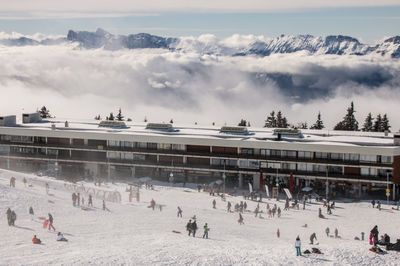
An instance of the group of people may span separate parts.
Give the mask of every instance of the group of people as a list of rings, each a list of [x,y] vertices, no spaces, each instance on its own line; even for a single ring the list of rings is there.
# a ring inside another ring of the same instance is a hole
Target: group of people
[[[380,212],[381,208],[381,202],[379,201],[375,202],[375,200],[372,200],[371,202],[372,208],[375,208],[375,203],[377,205],[376,208],[379,209]]]
[[[57,236],[56,241],[63,242],[68,242],[68,238],[67,240],[61,232],[58,232]],[[32,243],[35,244],[41,244],[42,242],[35,234],[34,237],[32,239]]]
[[[198,229],[196,219],[194,219],[192,223],[192,220],[189,220],[186,226],[186,230],[188,231],[188,236],[193,235],[191,236],[195,237],[197,229]],[[204,238],[208,239],[208,233],[210,230],[207,223],[205,223],[203,227],[204,233],[202,238]]]
[[[85,201],[83,197],[82,198],[79,192],[77,193],[73,192],[75,193],[72,193],[72,203],[74,207],[78,206],[83,206],[85,203]],[[88,201],[87,205],[93,207],[93,199],[91,194],[90,193],[88,197]]]
[[[10,226],[14,226],[15,224],[15,222],[17,218],[15,211],[14,211],[9,208],[8,208],[6,212],[7,219],[9,227]]]

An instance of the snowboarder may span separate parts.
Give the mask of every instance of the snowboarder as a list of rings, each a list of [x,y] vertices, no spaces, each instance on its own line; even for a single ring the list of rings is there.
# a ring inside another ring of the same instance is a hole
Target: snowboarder
[[[177,210],[178,208],[177,217],[181,217],[182,219],[182,210],[178,205]]]
[[[203,229],[204,227],[204,231],[203,238],[209,239],[208,238],[208,231],[210,230],[206,222],[204,226]]]
[[[327,237],[329,237],[330,230],[328,226],[325,230]]]
[[[373,240],[373,245],[376,246],[378,242],[378,237],[379,233],[377,225],[375,225],[371,231],[371,236]]]
[[[41,240],[36,237],[36,235],[34,235],[34,237],[32,239],[33,244],[41,244]]]
[[[190,236],[192,231],[192,223],[190,219],[186,226],[186,230],[188,231],[188,236]]]
[[[231,205],[230,201],[228,201],[227,206],[227,212],[231,212]]]
[[[297,256],[301,256],[301,242],[299,236],[297,236],[295,243],[295,245]]]
[[[8,208],[6,212],[7,219],[9,227],[10,225],[11,227],[11,212],[12,212],[10,208]]]
[[[61,241],[68,242],[68,241],[63,235],[61,232],[58,232],[57,237],[57,241]]]
[[[216,203],[215,198],[212,202],[213,208],[216,209]]]
[[[316,235],[316,233],[312,233],[310,236],[310,244],[314,244],[314,240],[317,240]]]
[[[238,221],[240,225],[244,224],[243,220],[244,221],[242,214],[241,216],[241,214],[240,212],[239,215],[239,220]]]
[[[53,217],[49,212],[48,215],[48,222],[49,220],[48,230],[51,230],[51,227],[54,231],[56,230],[53,225]]]
[[[193,237],[195,237],[196,232],[198,228],[197,225],[197,221],[196,223],[195,219],[191,225],[192,233]]]
[[[12,226],[15,226],[15,222],[17,218],[16,213],[13,211],[11,211],[11,215],[10,220]]]
[[[375,208],[375,200],[372,200],[371,203],[373,208]]]
[[[334,233],[335,234],[335,238],[338,238],[338,230],[336,227]]]
[[[93,207],[92,196],[93,195],[89,194],[88,205],[89,206]]]

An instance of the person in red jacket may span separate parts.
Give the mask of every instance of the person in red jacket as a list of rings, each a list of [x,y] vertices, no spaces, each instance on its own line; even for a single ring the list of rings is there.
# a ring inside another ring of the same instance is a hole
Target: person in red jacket
[[[36,235],[34,235],[34,237],[32,239],[33,244],[41,244],[41,240],[36,237]]]

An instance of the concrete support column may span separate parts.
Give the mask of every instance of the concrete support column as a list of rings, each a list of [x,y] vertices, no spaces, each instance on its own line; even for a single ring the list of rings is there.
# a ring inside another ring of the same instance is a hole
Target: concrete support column
[[[362,194],[362,183],[359,183],[359,198],[361,198]]]
[[[259,190],[260,188],[260,175],[258,174],[253,174],[253,189],[255,190]]]
[[[393,190],[392,188],[393,194],[393,198],[392,198],[394,202],[396,198],[396,186],[397,185],[393,184]]]
[[[239,189],[241,189],[243,188],[243,174],[240,173],[239,176],[239,185],[238,183]]]

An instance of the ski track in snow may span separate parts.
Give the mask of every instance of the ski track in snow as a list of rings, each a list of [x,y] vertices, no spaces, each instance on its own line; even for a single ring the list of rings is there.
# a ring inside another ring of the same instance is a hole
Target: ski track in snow
[[[171,265],[399,265],[400,253],[390,251],[384,255],[378,255],[368,251],[370,247],[367,240],[372,227],[377,224],[381,235],[387,232],[391,237],[391,241],[395,242],[399,235],[398,225],[400,212],[392,211],[390,207],[383,205],[383,210],[372,209],[368,202],[354,203],[336,203],[339,208],[333,209],[333,215],[326,215],[326,211],[320,203],[307,204],[306,210],[297,210],[283,211],[284,201],[266,200],[272,205],[276,203],[282,208],[282,217],[269,219],[265,213],[266,199],[260,205],[264,219],[256,218],[251,211],[243,214],[245,225],[237,225],[238,214],[226,212],[226,203],[203,192],[198,193],[193,184],[191,188],[155,185],[153,190],[141,189],[141,202],[128,203],[127,185],[123,183],[109,184],[99,189],[118,190],[122,195],[122,204],[106,202],[107,208],[111,211],[103,211],[101,199],[93,198],[94,208],[87,211],[72,206],[71,191],[64,186],[65,181],[33,175],[0,170],[0,207],[1,217],[0,232],[3,239],[0,243],[0,265]],[[324,253],[320,255],[313,254],[295,257],[294,239],[299,235],[302,241],[302,251],[312,247],[309,243],[309,237],[312,232],[316,232],[319,244],[315,246]],[[56,233],[42,228],[43,221],[38,220],[38,216],[46,216],[50,212],[53,216],[56,229],[62,231],[69,242],[56,242]],[[197,216],[198,230],[195,238],[187,236],[185,228],[187,222],[193,215]],[[5,212],[8,207],[16,211],[17,219],[15,227],[8,227]],[[325,229],[328,225],[332,234],[337,226],[341,239],[325,236]],[[162,211],[146,208],[153,197],[157,204],[163,205]],[[202,228],[206,221],[210,228],[209,239],[202,239],[203,232]],[[33,245],[31,241],[34,233],[43,241],[43,245]],[[233,197],[228,195],[227,199],[234,204],[243,200],[241,196]],[[16,188],[9,188],[9,179],[12,176],[16,177]],[[36,213],[33,222],[27,210],[31,205]],[[176,218],[177,205],[183,209],[183,218]],[[327,219],[317,219],[319,206],[323,209],[323,213]],[[25,188],[22,182],[23,176],[34,186]],[[253,211],[257,203],[248,200],[248,210]],[[354,240],[361,232],[365,232],[365,241]],[[49,196],[45,190],[45,181],[51,186]],[[217,199],[217,209],[212,208],[213,197]],[[277,238],[276,231],[279,227],[281,236]],[[88,187],[94,184],[82,182]],[[87,203],[87,195],[82,195]],[[181,234],[172,233],[179,230]]]

